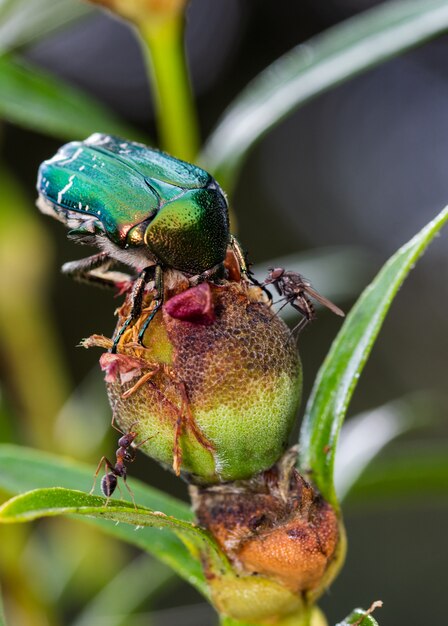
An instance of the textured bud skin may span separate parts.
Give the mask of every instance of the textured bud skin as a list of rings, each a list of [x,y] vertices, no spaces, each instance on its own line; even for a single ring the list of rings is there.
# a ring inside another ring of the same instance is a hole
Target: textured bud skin
[[[342,564],[345,553],[345,538],[342,525],[335,511],[295,469],[291,468],[290,455],[285,455],[284,459],[276,466],[247,481],[209,488],[192,488],[193,501],[199,523],[210,531],[236,568],[246,574],[257,574],[277,582],[292,592],[309,601],[314,601],[331,582]]]
[[[102,366],[105,370],[109,396],[116,423],[125,431],[131,427],[139,434],[136,443],[152,436],[140,449],[163,464],[171,466],[176,455],[182,472],[192,481],[212,483],[246,478],[273,465],[285,450],[301,396],[301,369],[296,347],[285,324],[268,306],[261,291],[242,282],[229,282],[219,285],[205,283],[187,290],[178,280],[166,296],[166,304],[150,324],[144,338],[145,350],[133,343],[146,314],[124,336],[117,355],[103,354]],[[119,314],[120,326],[130,310],[129,296]],[[131,390],[146,373],[150,378],[133,391]],[[182,434],[178,438],[180,453],[176,454],[176,424]],[[191,420],[180,418],[189,411]],[[144,304],[151,305],[150,292]]]

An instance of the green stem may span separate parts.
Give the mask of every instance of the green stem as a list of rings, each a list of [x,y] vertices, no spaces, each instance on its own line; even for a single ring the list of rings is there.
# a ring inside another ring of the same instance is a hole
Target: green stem
[[[157,121],[160,135],[160,143],[162,148],[177,157],[192,162],[196,157],[199,145],[198,126],[195,107],[186,63],[183,34],[184,30],[184,15],[174,15],[161,20],[140,23],[138,26],[151,81],[154,90]]]
[[[329,626],[323,614],[318,607],[310,607],[306,609],[302,609],[298,614],[283,618],[276,622],[276,626]],[[220,626],[264,626],[264,624],[260,624],[243,622],[225,616],[221,616],[220,621]]]

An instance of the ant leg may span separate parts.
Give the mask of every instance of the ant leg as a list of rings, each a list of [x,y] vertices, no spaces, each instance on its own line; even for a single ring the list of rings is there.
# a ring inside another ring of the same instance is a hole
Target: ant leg
[[[154,271],[154,266],[149,266],[142,271],[134,284],[131,295],[132,307],[131,311],[123,325],[122,325],[114,339],[113,345],[111,349],[111,353],[116,353],[119,341],[128,327],[137,320],[141,313],[142,307],[143,296],[146,285],[152,278]]]
[[[215,448],[207,438],[203,434],[199,428],[191,412],[190,404],[186,387],[184,382],[178,383],[180,391],[182,397],[183,407],[183,413],[186,424],[190,427],[195,437],[199,443],[201,445],[209,451],[214,453]]]
[[[215,449],[211,443],[203,434],[197,425],[194,417],[191,412],[187,391],[184,383],[182,381],[178,386],[182,399],[182,405],[181,410],[176,421],[174,437],[173,460],[173,468],[176,474],[179,475],[182,461],[182,449],[180,443],[180,439],[184,427],[186,426],[190,427],[193,434],[201,446],[213,453]]]
[[[124,475],[123,480],[124,484],[128,491],[131,497],[135,510],[137,510],[137,506],[135,500],[135,498],[133,492],[129,486],[127,482],[127,477],[125,476]]]
[[[132,447],[136,450],[138,449],[146,443],[146,442],[155,437],[158,433],[156,433],[156,435],[153,435],[146,438],[138,444]]]
[[[157,313],[163,305],[164,297],[164,293],[163,274],[162,269],[160,265],[156,265],[154,272],[155,293],[154,302],[154,307],[148,317],[143,324],[139,331],[138,337],[138,341],[143,347],[143,338],[146,331],[149,325]]]
[[[100,460],[95,473],[94,476],[94,480],[93,485],[89,493],[91,495],[92,495],[95,489],[96,483],[97,478],[101,470],[103,465],[110,470],[114,470],[114,465],[106,458],[108,457],[103,456]]]
[[[139,388],[153,377],[160,370],[160,366],[157,366],[155,369],[140,377],[140,378],[132,387],[122,394],[121,398],[126,399],[136,392]]]
[[[182,448],[180,444],[180,438],[182,434],[184,424],[184,420],[183,415],[179,413],[176,423],[175,427],[174,436],[173,459],[173,469],[177,477],[180,475],[180,470],[182,462]]]
[[[115,424],[115,413],[112,414],[111,427],[112,427],[118,432],[122,435],[123,435],[127,434],[117,426]]]

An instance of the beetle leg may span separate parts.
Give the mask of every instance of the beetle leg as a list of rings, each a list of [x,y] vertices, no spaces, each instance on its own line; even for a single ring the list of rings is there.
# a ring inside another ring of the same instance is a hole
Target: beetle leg
[[[230,245],[237,259],[241,272],[250,283],[260,288],[267,296],[271,304],[273,299],[271,292],[269,291],[264,283],[260,283],[255,277],[253,273],[250,269],[247,261],[246,256],[239,242],[234,235],[230,235]]]
[[[234,235],[230,235],[230,245],[237,259],[240,269],[241,273],[247,277],[249,272],[248,266],[245,255],[240,243],[238,241]]]
[[[143,346],[143,338],[146,331],[149,325],[157,313],[163,305],[164,295],[163,274],[162,269],[160,265],[156,265],[154,273],[155,290],[154,303],[154,307],[148,317],[143,324],[139,331],[138,338],[138,342]]]
[[[116,288],[122,283],[132,279],[129,275],[119,272],[108,271],[116,262],[107,255],[104,251],[86,258],[75,261],[65,263],[61,269],[62,273],[69,276],[78,281],[98,285],[107,288]]]
[[[118,344],[123,334],[130,325],[137,320],[141,313],[142,309],[143,294],[147,283],[151,280],[154,269],[154,266],[149,266],[143,270],[138,278],[135,282],[132,290],[131,297],[132,306],[131,311],[124,323],[119,330],[116,336],[115,336],[113,345],[111,349],[111,353],[116,353]]]

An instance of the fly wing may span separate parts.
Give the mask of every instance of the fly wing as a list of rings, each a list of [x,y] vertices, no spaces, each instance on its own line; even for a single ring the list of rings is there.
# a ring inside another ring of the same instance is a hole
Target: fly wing
[[[306,284],[306,288],[304,290],[307,294],[318,302],[322,305],[326,307],[338,316],[345,317],[345,313],[338,307],[328,299],[321,295],[314,289],[310,286]]]

